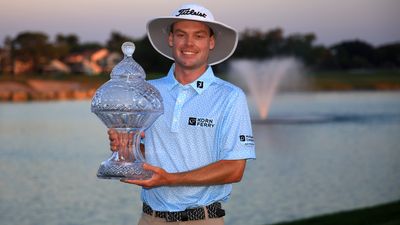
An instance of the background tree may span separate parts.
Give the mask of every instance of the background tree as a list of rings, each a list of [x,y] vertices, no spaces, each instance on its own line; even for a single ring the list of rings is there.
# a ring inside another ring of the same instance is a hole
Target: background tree
[[[34,72],[40,72],[43,66],[47,64],[50,58],[54,58],[54,52],[53,45],[48,41],[48,37],[46,34],[39,32],[24,32],[19,34],[18,34],[16,38],[12,41],[12,50],[16,60],[17,59],[25,61],[32,60],[33,64],[33,68]]]
[[[311,65],[315,63],[315,57],[313,49],[313,43],[316,39],[315,35],[310,33],[311,34],[295,34],[290,36],[285,39],[284,43],[286,43],[282,47],[282,49],[281,54],[286,55],[293,56],[297,58],[302,60],[306,65]]]
[[[376,49],[376,54],[379,67],[392,69],[393,68],[400,68],[400,43],[392,43],[394,44],[389,44],[381,46]]]
[[[375,62],[375,50],[373,46],[363,41],[357,40],[353,41],[348,41],[342,42],[331,47],[334,57],[335,62],[339,69],[367,69],[375,67],[376,63]]]
[[[284,33],[282,29],[281,28],[277,28],[269,31],[264,34],[264,44],[266,48],[265,49],[265,57],[269,58],[274,56],[281,55],[282,53],[282,49],[285,43]]]
[[[385,68],[396,69],[400,68],[400,42],[384,45],[376,48],[367,42],[359,40],[344,41],[329,47],[315,44],[316,37],[313,33],[299,34],[293,34],[285,37],[282,28],[276,28],[268,31],[262,31],[254,29],[248,29],[240,34],[237,48],[232,57],[226,61],[214,67],[215,72],[225,72],[228,66],[230,60],[237,58],[266,59],[274,57],[293,56],[303,61],[308,68],[318,70],[334,70],[367,69]],[[72,53],[79,53],[89,50],[96,50],[104,47],[113,52],[121,53],[121,46],[124,41],[133,41],[136,45],[135,59],[145,70],[149,74],[164,74],[169,69],[171,61],[160,55],[152,46],[147,36],[136,39],[115,31],[111,34],[105,45],[95,42],[80,43],[78,35],[72,34],[57,34],[53,43],[50,43],[47,35],[40,32],[23,32],[19,34],[13,40],[11,37],[10,66],[14,60],[32,61],[34,66],[34,72],[40,72],[42,67],[48,63],[51,59],[58,59],[63,60],[64,57]],[[3,61],[1,65],[6,65]]]
[[[152,76],[152,78],[154,78],[153,74],[161,75],[159,74],[165,75],[169,68],[170,68],[171,64],[172,61],[159,54],[152,46],[147,36],[144,36],[143,38],[135,41],[136,49],[134,55],[135,60],[142,66],[148,75]]]
[[[170,65],[169,60],[157,53],[152,46],[147,36],[142,37],[144,38],[135,39],[126,35],[113,31],[106,45],[107,49],[111,51],[121,53],[121,46],[124,42],[129,41],[134,42],[136,47],[135,52],[133,56],[135,60],[141,65],[148,75],[152,76],[154,74],[159,74],[164,73],[168,69]]]
[[[55,45],[54,43],[56,50],[56,54],[58,58],[64,58],[64,57],[72,52],[76,52],[79,48],[79,44],[80,45],[78,36],[74,34],[65,35],[61,34],[57,34],[55,40]]]
[[[328,48],[322,45],[317,45],[312,48],[312,50],[313,62],[312,62],[308,65],[310,69],[319,70],[330,70],[337,69],[336,65],[335,65],[333,56],[332,51]]]
[[[235,58],[254,58],[259,59],[272,57],[272,56],[280,53],[283,42],[283,31],[279,28],[266,32],[262,32],[258,30],[251,30],[247,29],[242,33],[240,35],[239,42],[236,50],[233,56]]]
[[[12,39],[10,36],[6,36],[3,43],[3,49],[0,49],[0,73],[9,74],[11,74],[13,69],[12,67],[13,62],[12,49]]]
[[[115,31],[113,31],[110,36],[106,43],[106,48],[110,51],[117,52],[121,52],[121,46],[124,42],[129,41],[133,41],[133,38]]]
[[[75,48],[74,48],[73,52],[78,53],[86,51],[91,51],[100,49],[105,47],[100,43],[96,42],[86,42],[79,45]]]

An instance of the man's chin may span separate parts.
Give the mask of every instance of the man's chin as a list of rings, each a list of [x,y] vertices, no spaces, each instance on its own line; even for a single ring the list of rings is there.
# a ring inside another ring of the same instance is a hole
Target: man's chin
[[[190,60],[181,60],[183,61],[179,61],[178,64],[182,67],[186,68],[187,69],[195,69],[199,67],[199,64],[194,61]]]

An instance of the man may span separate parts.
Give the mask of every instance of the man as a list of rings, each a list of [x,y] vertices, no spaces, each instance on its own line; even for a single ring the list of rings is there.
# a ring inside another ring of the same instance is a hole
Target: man
[[[242,179],[247,159],[255,159],[255,150],[246,98],[241,89],[214,76],[211,66],[227,59],[235,50],[238,38],[237,31],[215,20],[209,10],[199,5],[189,4],[178,8],[171,16],[152,19],[147,26],[148,36],[154,48],[163,55],[175,61],[166,77],[150,81],[161,93],[164,103],[164,112],[145,133],[145,152],[146,162],[143,168],[154,172],[150,180],[121,180],[125,182],[142,186],[143,213],[138,225],[166,223],[171,224],[188,221],[184,224],[223,224],[224,211],[221,207],[221,203],[227,200],[231,193],[232,183],[238,182]],[[110,129],[109,134],[112,149],[118,145],[117,133]]]

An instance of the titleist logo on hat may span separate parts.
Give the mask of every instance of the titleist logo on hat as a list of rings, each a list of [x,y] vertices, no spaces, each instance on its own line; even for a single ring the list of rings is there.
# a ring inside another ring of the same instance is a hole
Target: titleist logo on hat
[[[207,14],[205,13],[201,13],[203,12],[196,11],[190,8],[184,8],[186,9],[181,9],[179,10],[177,15],[174,15],[178,17],[178,16],[185,15],[192,15],[199,16],[205,18],[207,17]]]

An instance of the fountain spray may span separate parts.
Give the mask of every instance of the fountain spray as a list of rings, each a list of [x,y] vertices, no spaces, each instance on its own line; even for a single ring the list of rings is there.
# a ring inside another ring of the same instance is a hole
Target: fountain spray
[[[265,120],[268,116],[270,106],[275,95],[283,81],[298,81],[299,76],[302,74],[302,64],[297,59],[290,57],[284,58],[277,58],[266,60],[249,60],[247,59],[235,60],[230,63],[229,73],[231,77],[245,84],[250,96],[254,101],[257,107],[260,119]]]

